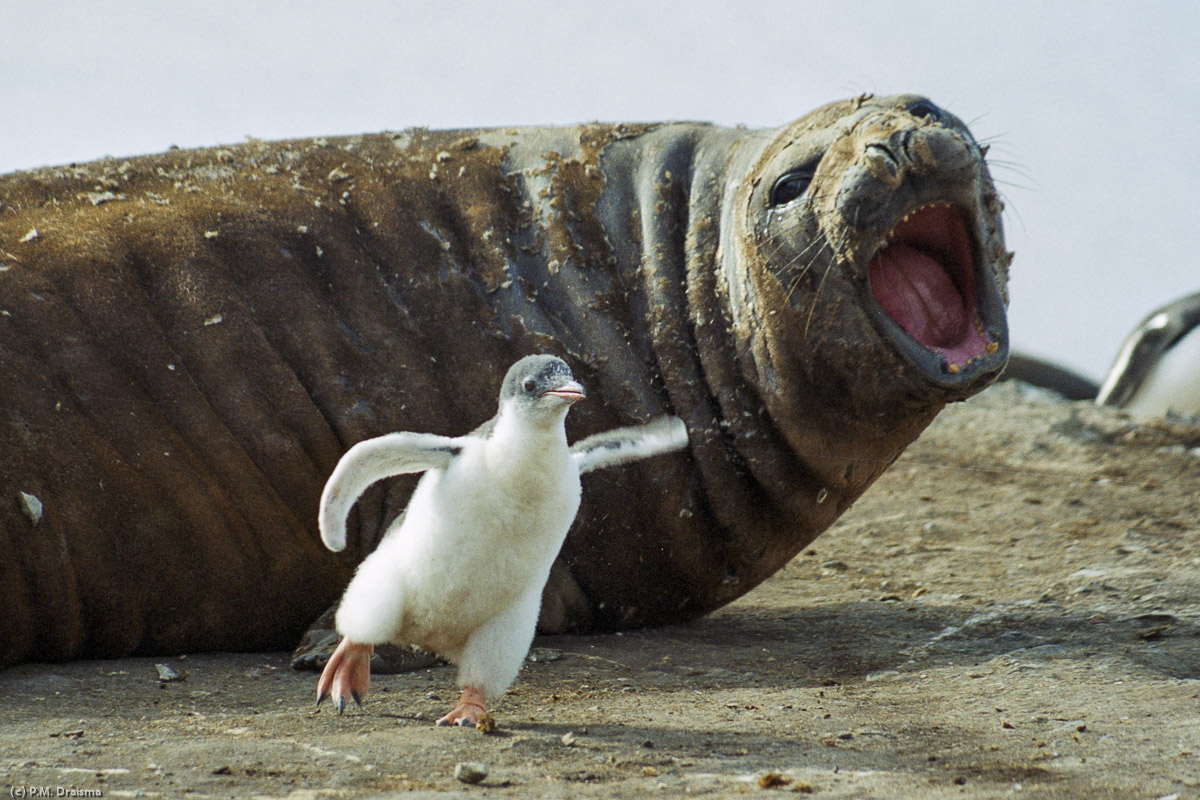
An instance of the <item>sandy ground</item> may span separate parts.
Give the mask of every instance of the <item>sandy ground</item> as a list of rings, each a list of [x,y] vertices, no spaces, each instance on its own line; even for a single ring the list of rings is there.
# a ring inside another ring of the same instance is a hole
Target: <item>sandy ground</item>
[[[517,685],[494,711],[500,728],[491,734],[432,726],[456,694],[448,667],[377,678],[365,706],[339,717],[329,706],[313,708],[315,674],[290,671],[287,654],[190,654],[186,657],[18,666],[0,674],[0,793],[101,791],[104,797],[421,797],[456,793],[478,797],[561,798],[727,797],[795,793],[824,797],[1200,798],[1200,548],[1200,429],[1176,422],[1141,426],[1124,417],[1002,386],[948,410],[836,526],[773,578],[737,603],[695,624],[615,635],[540,639]],[[453,777],[459,762],[482,762],[489,770],[483,782],[470,786]],[[187,678],[160,683],[157,662]]]

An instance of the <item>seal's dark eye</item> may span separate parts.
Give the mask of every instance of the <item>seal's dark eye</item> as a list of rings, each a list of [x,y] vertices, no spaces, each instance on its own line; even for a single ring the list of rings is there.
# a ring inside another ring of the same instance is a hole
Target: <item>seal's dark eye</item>
[[[536,381],[532,378],[528,378],[524,380],[522,386],[525,392],[533,392],[536,387]]]
[[[782,205],[790,202],[802,195],[812,181],[814,170],[810,168],[803,168],[786,173],[777,179],[771,190],[770,197],[770,206]]]

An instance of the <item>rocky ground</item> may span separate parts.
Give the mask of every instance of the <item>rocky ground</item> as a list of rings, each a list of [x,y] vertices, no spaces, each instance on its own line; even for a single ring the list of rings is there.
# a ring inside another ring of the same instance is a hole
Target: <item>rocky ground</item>
[[[1009,384],[949,409],[840,522],[786,568],[740,602],[687,626],[594,637],[540,639],[518,683],[495,711],[498,729],[490,734],[431,725],[456,696],[448,667],[377,678],[365,706],[340,717],[328,706],[313,708],[315,674],[290,671],[287,654],[190,654],[186,657],[18,666],[0,673],[0,790],[30,797],[99,790],[104,797],[422,797],[449,793],[494,798],[620,798],[805,794],[823,798],[1200,798],[1200,462],[1200,428],[1172,421],[1146,425],[1083,405],[1052,401]],[[486,764],[487,776],[472,786],[454,777],[460,762]],[[159,662],[182,679],[159,681]]]

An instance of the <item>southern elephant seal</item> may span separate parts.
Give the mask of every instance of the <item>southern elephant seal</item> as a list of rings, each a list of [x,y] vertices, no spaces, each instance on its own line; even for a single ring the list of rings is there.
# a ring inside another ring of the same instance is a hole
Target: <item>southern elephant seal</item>
[[[1006,362],[1006,265],[998,199],[980,148],[959,120],[922,97],[901,96],[838,101],[776,130],[729,129],[703,124],[619,125],[406,133],[233,146],[13,174],[0,178],[0,382],[0,586],[8,611],[0,621],[0,661],[286,646],[343,590],[352,570],[407,501],[412,482],[378,485],[360,502],[346,559],[327,554],[318,539],[315,516],[322,485],[343,452],[356,442],[398,429],[451,434],[489,418],[494,388],[518,356],[544,351],[566,358],[591,397],[567,425],[572,439],[669,413],[684,419],[691,437],[687,455],[589,477],[579,514],[544,596],[542,624],[549,631],[610,629],[697,617],[749,591],[827,528],[950,401],[965,398],[990,382]]]

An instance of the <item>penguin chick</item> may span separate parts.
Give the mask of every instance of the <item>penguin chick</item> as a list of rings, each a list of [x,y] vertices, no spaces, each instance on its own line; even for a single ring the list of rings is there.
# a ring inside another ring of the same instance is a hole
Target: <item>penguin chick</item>
[[[679,418],[665,417],[643,426],[620,429],[590,437],[568,449],[564,423],[570,405],[586,396],[565,362],[555,357],[540,355],[523,358],[510,368],[502,384],[497,416],[468,435],[455,438],[401,431],[358,443],[342,457],[325,486],[318,517],[322,540],[334,552],[344,549],[348,513],[360,495],[376,480],[404,473],[424,472],[403,514],[389,528],[375,550],[359,566],[342,599],[334,621],[343,638],[319,678],[317,703],[331,695],[340,714],[351,696],[358,704],[369,687],[369,663],[374,645],[390,642],[419,646],[458,665],[462,700],[436,724],[474,725],[485,711],[487,700],[501,695],[514,681],[534,636],[543,587],[580,504],[582,473],[684,447],[688,432]]]

